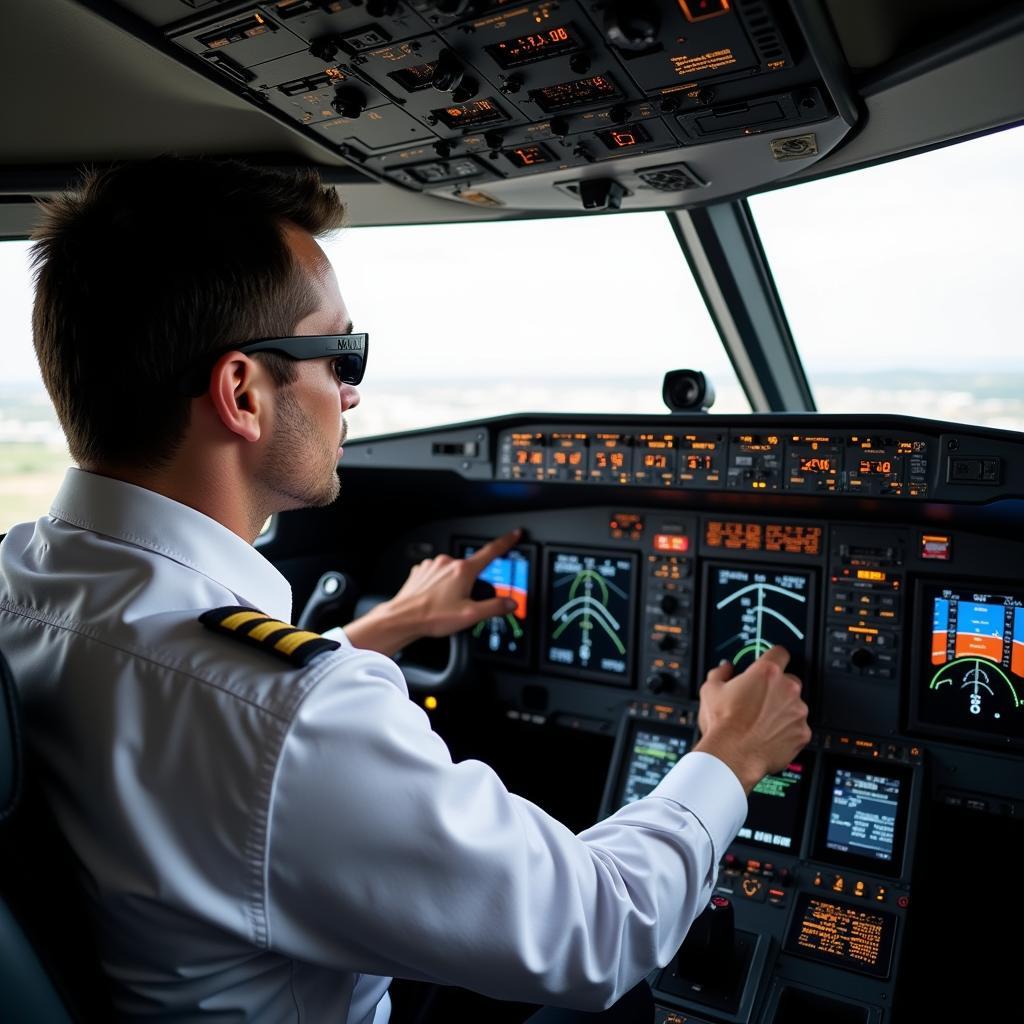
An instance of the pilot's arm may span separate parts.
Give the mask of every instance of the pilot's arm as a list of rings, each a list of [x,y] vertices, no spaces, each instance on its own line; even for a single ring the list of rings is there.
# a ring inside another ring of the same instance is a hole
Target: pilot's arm
[[[341,651],[318,660],[325,674],[306,697],[283,742],[268,812],[266,911],[269,946],[299,960],[372,974],[399,976],[468,987],[494,997],[597,1009],[612,1003],[658,965],[667,964],[710,895],[719,859],[743,822],[747,810],[744,789],[734,772],[715,756],[697,751],[684,757],[652,793],[577,836],[533,804],[508,792],[490,767],[472,760],[455,764],[421,708],[408,700],[398,666],[373,652]]]

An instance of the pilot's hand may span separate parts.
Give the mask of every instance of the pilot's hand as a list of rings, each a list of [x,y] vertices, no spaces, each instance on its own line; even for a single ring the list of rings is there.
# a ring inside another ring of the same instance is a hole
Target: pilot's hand
[[[379,605],[366,615],[345,627],[345,632],[354,646],[390,655],[423,636],[441,637],[465,629],[484,619],[509,613],[516,608],[515,601],[509,598],[494,597],[476,601],[470,596],[477,577],[492,560],[507,553],[521,539],[522,531],[517,528],[489,542],[464,560],[442,554],[415,565],[402,587],[392,599]]]
[[[774,646],[738,676],[733,677],[733,666],[726,660],[710,671],[701,689],[698,722],[702,736],[695,749],[716,755],[734,771],[747,793],[766,775],[783,769],[812,738],[807,719],[808,709],[801,697],[801,682],[795,675],[785,672],[790,656],[784,647]]]

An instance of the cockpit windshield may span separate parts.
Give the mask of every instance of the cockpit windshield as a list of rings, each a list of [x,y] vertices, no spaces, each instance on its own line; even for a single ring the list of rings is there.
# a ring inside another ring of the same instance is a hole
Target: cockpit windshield
[[[1024,127],[1016,128],[908,158],[756,196],[749,201],[819,411],[898,413],[1024,430],[1024,350],[1019,343],[1023,309],[1019,277],[1022,258]]]

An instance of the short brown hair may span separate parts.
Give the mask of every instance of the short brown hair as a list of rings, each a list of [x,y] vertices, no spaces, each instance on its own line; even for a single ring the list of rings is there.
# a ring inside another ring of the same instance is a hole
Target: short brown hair
[[[32,332],[43,379],[64,429],[72,456],[83,465],[159,466],[173,456],[187,429],[191,401],[175,385],[181,374],[234,343],[291,334],[298,322],[316,307],[308,275],[295,264],[281,231],[287,221],[318,235],[341,226],[344,208],[334,189],[324,187],[315,171],[267,169],[239,162],[164,156],[149,161],[87,172],[76,189],[43,203],[44,219],[34,236],[35,297]],[[278,385],[295,379],[294,365],[280,356],[263,358]]]

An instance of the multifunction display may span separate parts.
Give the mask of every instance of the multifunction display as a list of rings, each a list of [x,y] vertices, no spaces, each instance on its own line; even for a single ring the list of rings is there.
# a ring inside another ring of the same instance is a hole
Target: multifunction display
[[[918,699],[918,716],[922,722],[964,731],[1024,739],[1024,594],[991,592],[980,586],[923,587],[923,604],[930,622],[930,655]]]
[[[705,611],[707,635],[705,663],[708,670],[724,660],[731,662],[737,672],[742,671],[774,645],[784,646],[791,654],[788,670],[803,679],[807,660],[812,589],[810,574],[806,572],[738,565],[711,564],[707,566]]]
[[[530,637],[529,633],[531,580],[533,573],[534,556],[532,548],[521,546],[490,562],[477,578],[495,596],[513,599],[517,607],[510,613],[481,621],[469,630],[470,646],[475,655],[494,656],[523,663],[529,658]],[[483,546],[483,542],[466,541],[456,546],[459,557],[467,557],[475,553]]]
[[[900,875],[910,799],[911,776],[906,766],[875,762],[866,764],[855,758],[829,756],[824,767],[815,833],[813,855],[815,859],[894,877]]]
[[[799,850],[804,814],[810,784],[812,753],[805,751],[781,771],[765,776],[754,788],[748,798],[748,815],[736,838],[743,842],[768,849],[795,852]]]
[[[898,815],[901,781],[888,775],[837,768],[832,781],[832,798],[826,834],[826,846],[832,850],[889,862],[893,858],[896,824]]]
[[[632,724],[625,756],[625,761],[616,806],[621,806],[633,802],[649,795],[687,751],[689,731],[664,729],[647,722],[637,722]]]
[[[547,620],[545,626],[544,658],[550,667],[597,679],[627,683],[631,661],[631,640],[635,562],[633,556],[577,550],[552,549],[547,554]]]
[[[837,900],[822,898],[810,893],[801,893],[798,897],[795,910],[785,944],[785,951],[819,962],[879,978],[889,977],[897,918],[892,914]]]

